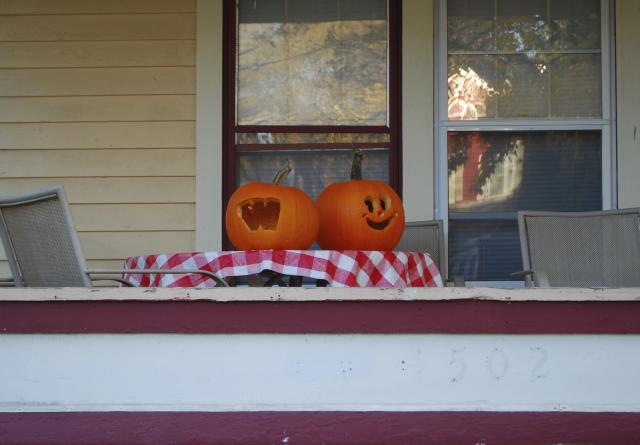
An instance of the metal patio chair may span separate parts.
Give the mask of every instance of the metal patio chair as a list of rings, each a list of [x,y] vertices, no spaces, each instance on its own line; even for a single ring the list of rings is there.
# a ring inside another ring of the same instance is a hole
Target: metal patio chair
[[[443,282],[450,284],[448,273],[448,265],[445,244],[444,226],[442,220],[430,220],[426,221],[409,222],[405,224],[405,228],[402,236],[395,250],[402,251],[416,251],[429,253],[441,272]],[[455,286],[464,286],[464,278],[455,276],[452,281]]]
[[[513,276],[524,276],[526,287],[629,287],[640,286],[640,208],[589,212],[561,212],[519,211],[518,217],[523,265],[524,271],[514,273]]]
[[[209,271],[193,269],[147,269],[143,270],[115,269],[87,269],[69,206],[62,187],[54,187],[11,198],[0,198],[0,234],[13,279],[13,285],[17,287],[91,287],[92,275],[114,275],[103,279],[114,280],[129,286],[119,275],[124,273],[141,274],[174,274],[197,273],[213,279],[217,286],[227,286],[226,282]]]

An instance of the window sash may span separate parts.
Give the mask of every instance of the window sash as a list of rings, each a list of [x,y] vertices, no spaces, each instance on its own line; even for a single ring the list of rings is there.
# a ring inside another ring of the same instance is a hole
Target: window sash
[[[400,48],[401,40],[399,36],[400,30],[399,21],[401,17],[401,0],[388,0],[387,22],[388,30],[387,64],[388,68],[387,103],[387,125],[275,125],[271,124],[245,125],[237,125],[237,55],[239,18],[238,17],[238,0],[226,0],[224,4],[225,8],[225,49],[225,80],[225,134],[226,140],[222,142],[230,158],[237,149],[235,142],[237,133],[382,133],[390,134],[388,146],[393,158],[399,158],[399,126],[400,118],[399,114],[400,100]],[[391,170],[390,175],[392,186],[399,188],[400,172]],[[344,147],[331,147],[329,143],[327,147],[339,149]]]
[[[598,130],[602,132],[602,196],[603,210],[617,208],[617,179],[615,175],[616,156],[615,147],[615,132],[612,128],[615,123],[615,68],[610,61],[615,49],[613,14],[611,0],[601,0],[601,77],[602,81],[601,92],[602,118],[548,119],[485,118],[477,120],[448,120],[447,60],[449,54],[447,50],[447,0],[436,0],[435,23],[436,37],[434,73],[435,91],[435,178],[436,189],[435,196],[435,217],[444,221],[445,237],[449,235],[448,171],[447,138],[450,131],[517,131],[590,130]],[[473,50],[470,54],[485,54]]]
[[[437,86],[436,90],[436,120],[439,126],[457,124],[458,120],[449,120],[447,114],[447,89],[445,84],[447,77],[447,17],[446,0],[436,0],[436,46],[435,81]],[[602,87],[601,91],[602,99],[602,116],[601,123],[609,123],[613,113],[611,101],[612,94],[613,72],[611,64],[611,56],[613,48],[613,19],[609,0],[601,0],[601,48],[599,52],[602,56],[601,76],[602,80]],[[534,120],[512,119],[482,119],[489,120],[489,124],[495,127],[504,127],[513,122],[528,123],[541,122],[549,122],[549,119]],[[576,123],[585,121],[585,119],[566,119],[556,121]],[[494,54],[474,51],[454,52],[465,54]],[[566,53],[582,54],[582,50],[567,50]],[[535,50],[540,53],[550,52],[557,53],[565,53],[565,51],[554,51]],[[475,123],[480,121],[471,121]]]
[[[237,133],[357,133],[388,134],[388,142],[362,143],[362,149],[380,148],[388,151],[388,182],[400,195],[402,188],[402,178],[400,149],[401,135],[401,42],[402,0],[388,0],[387,7],[387,116],[386,125],[237,125],[237,85],[236,81],[238,36],[238,0],[224,0],[223,5],[223,131],[223,191],[223,207],[237,186],[238,178],[238,160],[241,153],[281,150],[286,153],[287,149],[293,149],[294,145],[281,147],[262,144],[249,147],[236,143]],[[328,143],[311,147],[316,150],[345,150],[344,145]],[[223,245],[228,248],[230,244],[223,229]],[[358,143],[349,144],[349,148],[359,147]],[[304,150],[304,146],[297,143],[297,148]]]

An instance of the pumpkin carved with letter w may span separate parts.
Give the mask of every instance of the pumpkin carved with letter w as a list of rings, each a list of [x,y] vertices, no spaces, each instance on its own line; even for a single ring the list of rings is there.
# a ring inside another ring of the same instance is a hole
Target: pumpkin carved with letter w
[[[319,224],[316,206],[306,193],[295,187],[279,185],[292,169],[288,166],[276,174],[272,184],[252,182],[239,187],[230,197],[226,213],[226,228],[228,237],[236,249],[242,250],[265,249],[308,249],[316,238]]]

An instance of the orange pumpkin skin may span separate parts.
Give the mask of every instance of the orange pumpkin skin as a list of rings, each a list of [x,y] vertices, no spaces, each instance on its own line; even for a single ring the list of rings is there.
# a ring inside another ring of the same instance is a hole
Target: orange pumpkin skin
[[[226,212],[226,230],[229,238],[237,250],[270,249],[308,249],[316,238],[319,226],[318,213],[316,206],[307,194],[298,188],[286,186],[256,182],[251,182],[240,187],[231,195]]]
[[[316,202],[320,218],[320,227],[318,235],[318,243],[323,249],[340,250],[392,250],[398,243],[403,233],[405,217],[401,199],[389,185],[382,181],[353,179],[348,181],[332,184],[322,191]]]

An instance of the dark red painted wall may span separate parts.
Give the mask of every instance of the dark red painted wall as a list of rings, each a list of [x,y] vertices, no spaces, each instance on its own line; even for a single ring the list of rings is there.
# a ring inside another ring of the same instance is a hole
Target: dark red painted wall
[[[341,333],[441,333],[464,334],[565,334],[581,333],[594,334],[608,333],[613,334],[640,333],[640,301],[612,302],[515,302],[464,300],[442,301],[331,301],[297,302],[244,302],[222,303],[210,301],[58,301],[43,302],[0,301],[0,333]]]
[[[40,413],[0,414],[0,441],[3,445],[58,444],[109,445],[162,444],[223,445],[319,445],[323,444],[342,445],[416,445],[420,444],[467,445],[535,445],[566,444],[631,445],[640,444],[640,413],[507,413],[485,412],[415,413],[363,412],[313,412],[291,413],[274,412],[202,413],[119,413]]]

